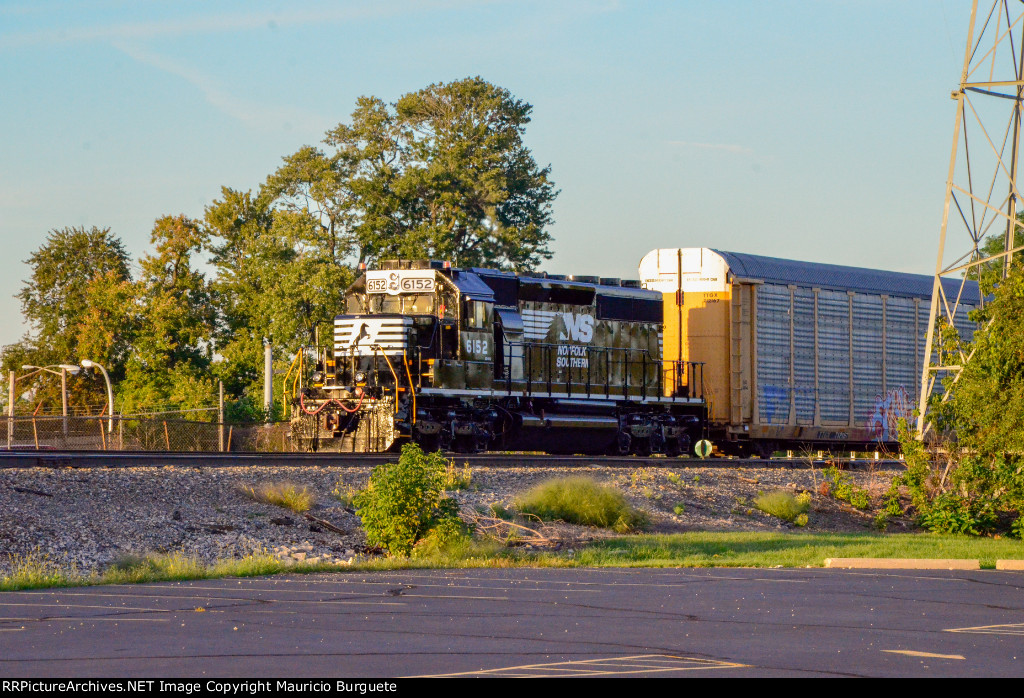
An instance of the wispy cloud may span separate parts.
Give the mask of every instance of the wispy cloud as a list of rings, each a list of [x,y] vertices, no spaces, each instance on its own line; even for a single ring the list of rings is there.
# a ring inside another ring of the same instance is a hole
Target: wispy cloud
[[[330,5],[308,8],[289,8],[278,11],[259,11],[211,15],[198,15],[176,19],[112,23],[17,33],[0,34],[0,49],[6,49],[40,45],[102,41],[130,41],[197,34],[244,31],[282,27],[315,25],[389,16],[405,13],[483,4],[489,0],[435,0],[429,2],[406,0],[402,2],[372,3],[346,6]]]
[[[219,111],[242,122],[248,127],[258,130],[277,130],[287,125],[299,131],[320,130],[324,128],[325,120],[318,114],[292,107],[271,106],[259,104],[238,98],[227,91],[213,78],[199,70],[176,62],[168,58],[118,40],[112,45],[137,62],[157,69],[182,79],[200,91],[207,102]]]
[[[667,142],[672,145],[702,149],[723,151],[736,154],[745,155],[753,154],[753,150],[738,144],[731,144],[709,143],[696,142],[673,140]]]

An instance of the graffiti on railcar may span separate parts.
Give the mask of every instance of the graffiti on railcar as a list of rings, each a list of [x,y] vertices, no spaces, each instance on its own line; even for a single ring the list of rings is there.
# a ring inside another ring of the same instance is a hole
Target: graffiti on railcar
[[[874,438],[880,441],[892,441],[898,438],[898,423],[900,419],[910,422],[913,410],[905,388],[901,386],[890,390],[883,395],[876,395],[873,411],[868,420],[867,426]]]

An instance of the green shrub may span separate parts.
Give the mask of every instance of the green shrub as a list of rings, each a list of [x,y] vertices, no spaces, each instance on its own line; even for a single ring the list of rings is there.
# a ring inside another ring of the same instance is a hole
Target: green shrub
[[[770,515],[801,526],[806,525],[807,521],[806,515],[810,505],[810,496],[805,494],[797,496],[785,490],[778,490],[768,493],[758,495],[754,500],[754,506],[761,511]],[[797,522],[801,516],[802,523]]]
[[[585,477],[569,477],[549,480],[536,486],[516,500],[516,507],[521,512],[534,515],[543,520],[561,520],[571,523],[610,528],[622,533],[644,528],[649,521],[646,515],[630,506],[623,495],[616,490]]]
[[[975,504],[962,497],[949,493],[943,493],[934,499],[919,517],[919,523],[932,532],[979,535],[994,528],[996,523],[996,517],[989,506]]]
[[[867,490],[857,486],[850,475],[841,471],[835,466],[830,466],[823,471],[827,488],[835,499],[848,502],[857,509],[868,509],[871,503],[870,496]]]
[[[425,454],[416,444],[408,444],[403,447],[399,462],[379,465],[373,470],[367,487],[356,496],[353,502],[361,519],[370,544],[382,546],[392,555],[408,556],[417,542],[439,525],[458,522],[457,504],[454,499],[445,496],[447,461],[438,453]]]
[[[275,483],[265,483],[255,486],[242,486],[241,489],[244,494],[257,501],[280,506],[297,513],[301,513],[309,510],[315,502],[315,497],[311,490],[305,485],[298,485],[288,482],[277,482]]]
[[[895,476],[892,480],[883,500],[885,506],[883,512],[885,516],[889,517],[900,516],[904,514],[904,509],[900,500],[900,488],[903,483],[903,476]]]
[[[684,503],[680,502],[681,503],[676,504],[673,510],[676,515],[683,515],[685,512],[685,507]]]
[[[1011,525],[1011,535],[1018,539],[1024,539],[1024,515],[1020,515]]]

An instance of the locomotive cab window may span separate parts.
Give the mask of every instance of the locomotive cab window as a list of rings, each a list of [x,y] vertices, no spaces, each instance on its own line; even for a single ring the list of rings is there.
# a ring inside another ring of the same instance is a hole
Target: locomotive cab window
[[[404,297],[404,313],[409,314],[420,315],[433,314],[434,310],[434,296],[431,294],[418,294]]]
[[[480,301],[467,301],[465,305],[465,325],[469,328],[483,328],[486,326],[487,314],[487,304]]]
[[[433,294],[395,295],[372,294],[369,299],[370,312],[392,314],[415,315],[428,315],[433,314],[435,305]]]

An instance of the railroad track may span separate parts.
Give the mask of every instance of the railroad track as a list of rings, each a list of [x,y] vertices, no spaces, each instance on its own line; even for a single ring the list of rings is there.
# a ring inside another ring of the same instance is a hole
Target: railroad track
[[[198,468],[227,467],[248,467],[371,466],[398,460],[398,454],[302,453],[139,452],[106,451],[0,451],[0,469],[23,468],[61,468],[194,467]],[[805,458],[711,458],[707,459],[621,456],[563,456],[536,454],[507,454],[503,453],[459,454],[449,454],[453,460],[481,467],[578,467],[591,465],[626,468],[649,467],[689,468],[694,467],[774,467],[806,468],[810,462]],[[830,460],[814,459],[815,468],[838,463],[849,467],[893,468],[903,464],[897,460],[855,460],[834,458]]]

